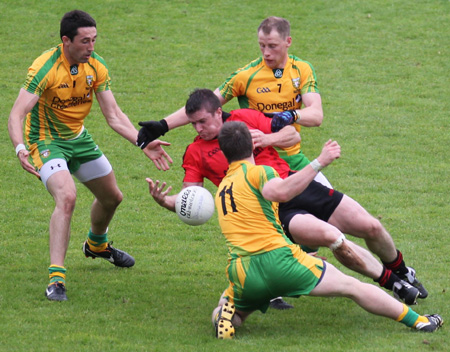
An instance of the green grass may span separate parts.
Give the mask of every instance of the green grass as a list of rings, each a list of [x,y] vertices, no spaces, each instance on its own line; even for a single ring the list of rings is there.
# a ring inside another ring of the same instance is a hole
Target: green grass
[[[164,138],[173,144],[168,149],[175,162],[170,172],[160,172],[139,151],[108,128],[96,104],[85,124],[110,160],[125,197],[110,227],[110,239],[136,257],[136,266],[124,271],[102,261],[86,259],[80,251],[89,226],[89,208],[93,198],[80,184],[66,264],[69,301],[61,304],[45,300],[44,290],[48,280],[48,222],[54,203],[41,184],[20,168],[6,130],[6,119],[33,58],[59,42],[59,21],[63,13],[78,7],[91,13],[97,21],[99,34],[96,49],[106,60],[111,71],[115,98],[136,126],[140,120],[160,119],[184,105],[189,92],[196,87],[215,88],[233,71],[259,55],[255,30],[263,18],[274,14],[291,20],[293,41],[291,52],[315,65],[326,116],[321,128],[303,130],[302,136],[305,154],[314,158],[327,138],[336,138],[342,146],[342,157],[325,171],[334,186],[359,201],[371,213],[380,218],[431,294],[415,308],[420,313],[438,312],[450,320],[448,253],[450,168],[449,85],[450,2],[442,0],[408,1],[285,1],[278,3],[263,1],[97,1],[45,1],[0,1],[0,48],[0,110],[4,115],[0,143],[3,152],[0,180],[0,351],[214,351],[218,350],[237,351],[449,351],[449,327],[429,336],[413,332],[401,325],[366,313],[347,299],[290,298],[296,309],[284,312],[269,311],[264,315],[256,312],[239,330],[235,341],[216,341],[209,316],[225,286],[226,247],[215,218],[201,227],[188,227],[155,203],[148,194],[145,177],[166,180],[178,191],[184,174],[180,166],[185,147],[196,135],[190,126],[169,133]],[[324,248],[321,253],[335,263],[330,252]],[[234,101],[226,109],[238,107]]]

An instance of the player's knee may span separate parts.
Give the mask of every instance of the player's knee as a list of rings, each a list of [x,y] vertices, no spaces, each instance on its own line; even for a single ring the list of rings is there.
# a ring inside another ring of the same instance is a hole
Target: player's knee
[[[329,247],[333,252],[339,249],[343,244],[345,239],[345,235],[341,233],[338,236],[333,238],[335,240],[329,244]]]
[[[368,217],[365,221],[365,232],[364,230],[365,235],[365,239],[371,240],[375,240],[383,236],[384,229],[380,221],[372,216],[368,216]]]
[[[321,239],[321,244],[331,249],[339,247],[345,238],[345,237],[340,230],[335,227],[331,225],[325,227],[320,231],[319,235]]]
[[[123,193],[119,190],[116,195],[116,197],[115,201],[116,207],[123,201]]]
[[[232,322],[232,323],[235,328],[240,327],[245,319],[246,318],[241,317],[241,315],[237,312],[233,315]]]
[[[72,214],[75,208],[76,200],[76,191],[71,190],[67,190],[61,194],[58,194],[58,195],[54,197],[56,205],[56,207],[60,209],[66,214]]]
[[[107,209],[115,210],[120,204],[123,200],[123,195],[121,191],[117,189],[115,192],[110,194],[109,197],[104,199],[100,200],[104,207],[109,208]]]

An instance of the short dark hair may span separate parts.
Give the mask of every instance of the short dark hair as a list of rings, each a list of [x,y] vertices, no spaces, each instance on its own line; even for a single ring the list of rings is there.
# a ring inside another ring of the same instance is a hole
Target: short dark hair
[[[74,38],[78,33],[78,28],[83,27],[96,27],[96,21],[87,13],[83,11],[79,10],[74,10],[66,13],[62,18],[60,24],[60,37],[67,36],[72,42]]]
[[[273,29],[275,29],[280,35],[283,39],[286,39],[289,35],[290,37],[290,25],[289,21],[283,18],[279,17],[271,16],[262,21],[258,28],[258,34],[261,30],[266,35],[270,34]]]
[[[214,93],[214,92],[208,89],[195,89],[190,95],[185,105],[185,111],[187,115],[190,115],[204,109],[208,112],[212,114],[219,108],[221,107],[221,103],[218,97]]]
[[[219,145],[226,158],[229,163],[245,159],[251,156],[253,152],[253,141],[249,129],[245,123],[238,121],[230,121],[224,123],[220,131],[218,138]]]

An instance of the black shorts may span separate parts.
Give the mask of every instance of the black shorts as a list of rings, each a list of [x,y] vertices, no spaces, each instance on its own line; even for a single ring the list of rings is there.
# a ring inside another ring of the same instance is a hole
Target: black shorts
[[[288,237],[293,241],[291,234],[289,232],[289,223],[294,216],[298,214],[310,214],[321,220],[327,222],[332,214],[343,198],[343,193],[337,191],[329,188],[316,181],[313,180],[303,192],[289,201],[284,203],[280,203],[279,208],[279,216],[285,232]]]

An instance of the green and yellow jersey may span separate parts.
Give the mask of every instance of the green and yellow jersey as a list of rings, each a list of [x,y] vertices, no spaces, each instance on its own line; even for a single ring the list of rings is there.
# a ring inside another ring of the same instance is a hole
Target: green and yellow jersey
[[[267,113],[279,112],[286,110],[300,109],[302,104],[302,95],[310,92],[319,93],[315,72],[311,64],[293,55],[289,55],[284,69],[272,69],[266,66],[262,56],[234,72],[219,88],[221,94],[224,99],[228,101],[235,97],[237,98],[241,108],[249,108],[258,110]],[[299,142],[298,144],[288,148],[283,149],[277,148],[280,156],[288,162],[293,170],[299,170],[309,163],[301,151],[301,146]],[[300,126],[295,124],[296,129],[300,132]]]
[[[293,244],[285,235],[278,216],[278,203],[267,200],[261,194],[262,189],[266,182],[275,177],[279,177],[276,171],[269,166],[255,165],[245,161],[230,163],[228,171],[218,188],[215,199],[219,222],[223,235],[225,236],[230,256],[234,258],[239,257],[260,254]]]
[[[102,58],[94,52],[88,62],[70,66],[63,52],[63,43],[55,47],[45,52],[35,60],[29,69],[27,77],[23,87],[27,91],[40,97],[38,101],[26,118],[25,133],[28,144],[30,145],[38,141],[53,140],[69,140],[77,137],[83,130],[83,123],[92,106],[94,92],[110,90],[110,78],[107,66]]]

